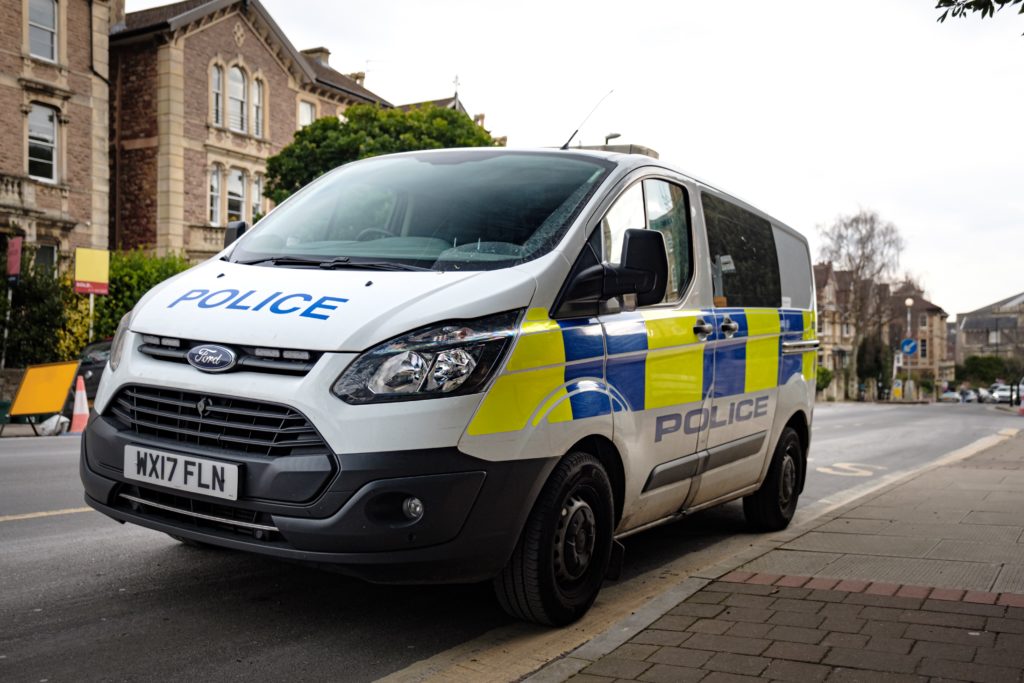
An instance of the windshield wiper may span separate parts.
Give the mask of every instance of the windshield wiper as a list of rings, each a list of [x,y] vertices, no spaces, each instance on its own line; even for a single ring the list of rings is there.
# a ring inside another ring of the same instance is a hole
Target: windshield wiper
[[[263,263],[268,263],[272,265],[282,265],[319,266],[323,261],[316,259],[309,259],[296,257],[282,256],[276,256],[274,257],[264,257],[248,260],[240,260],[234,262],[243,265],[257,265]]]
[[[268,263],[275,266],[314,266],[326,269],[346,268],[376,270],[413,271],[428,271],[432,269],[422,267],[392,262],[378,261],[359,261],[353,262],[349,256],[341,256],[323,260],[284,256],[267,257],[235,262],[244,265],[257,265],[263,263]]]

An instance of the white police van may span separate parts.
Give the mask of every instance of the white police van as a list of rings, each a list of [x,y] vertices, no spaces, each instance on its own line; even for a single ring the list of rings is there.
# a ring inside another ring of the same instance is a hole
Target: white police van
[[[156,287],[122,320],[82,446],[81,472],[88,504],[114,519],[156,529],[183,540],[327,565],[374,582],[463,582],[493,579],[499,603],[515,617],[561,626],[582,616],[622,561],[617,538],[741,496],[751,525],[769,531],[787,526],[804,483],[815,389],[815,298],[807,243],[797,232],[723,193],[649,157],[578,151],[484,149],[401,154],[352,163],[329,173],[281,205],[222,254]]]

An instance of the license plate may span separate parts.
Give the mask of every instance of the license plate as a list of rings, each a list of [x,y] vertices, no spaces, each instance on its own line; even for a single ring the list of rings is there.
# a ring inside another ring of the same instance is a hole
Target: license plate
[[[124,452],[124,476],[128,479],[155,484],[183,491],[231,500],[237,500],[238,492],[238,465],[135,446],[127,445]]]

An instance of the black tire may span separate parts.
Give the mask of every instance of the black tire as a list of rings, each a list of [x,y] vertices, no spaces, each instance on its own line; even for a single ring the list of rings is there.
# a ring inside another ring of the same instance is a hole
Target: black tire
[[[551,474],[533,508],[510,560],[493,582],[498,601],[506,612],[519,619],[554,626],[567,625],[579,619],[593,604],[605,577],[611,553],[614,527],[614,505],[612,488],[606,472],[596,457],[583,452],[572,452],[563,458]]]
[[[786,427],[780,436],[765,480],[757,491],[743,499],[743,509],[748,524],[756,530],[766,532],[782,530],[788,526],[796,510],[799,494],[800,471],[805,465],[803,449],[799,436],[793,428]]]

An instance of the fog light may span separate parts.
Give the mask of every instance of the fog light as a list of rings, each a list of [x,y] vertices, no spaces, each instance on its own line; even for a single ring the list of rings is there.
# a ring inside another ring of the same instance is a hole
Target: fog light
[[[417,521],[423,516],[424,508],[422,501],[415,497],[407,497],[402,504],[402,510],[405,516],[412,521]]]

